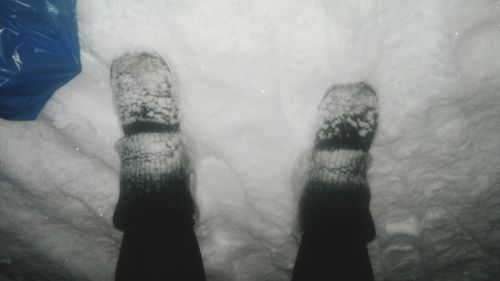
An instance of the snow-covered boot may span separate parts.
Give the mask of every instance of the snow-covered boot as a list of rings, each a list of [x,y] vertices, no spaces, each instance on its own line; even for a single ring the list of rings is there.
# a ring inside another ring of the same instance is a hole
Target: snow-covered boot
[[[187,154],[180,135],[178,100],[173,71],[161,57],[155,54],[143,52],[125,54],[113,62],[111,69],[111,82],[114,101],[119,114],[125,136],[116,144],[121,160],[120,183],[120,193],[113,219],[114,225],[124,233],[117,269],[116,280],[188,280],[199,281],[204,280],[204,272],[200,252],[193,229],[194,221],[194,202],[190,192],[190,172]]]
[[[305,280],[338,280],[369,280],[373,279],[370,263],[366,250],[366,243],[374,238],[375,232],[373,221],[369,209],[370,193],[366,177],[367,163],[369,156],[368,151],[373,140],[377,125],[377,98],[375,92],[364,83],[333,86],[326,94],[320,105],[317,131],[308,178],[300,202],[299,208],[303,237],[294,272],[294,281]]]
[[[120,195],[114,215],[113,222],[118,229],[124,230],[129,220],[141,220],[146,217],[172,215],[183,216],[191,219],[194,213],[193,202],[189,188],[189,180],[190,174],[187,155],[179,131],[179,125],[177,97],[174,74],[166,62],[156,54],[141,52],[126,54],[114,61],[111,68],[111,81],[114,99],[118,111],[125,136],[116,144],[121,160]]]

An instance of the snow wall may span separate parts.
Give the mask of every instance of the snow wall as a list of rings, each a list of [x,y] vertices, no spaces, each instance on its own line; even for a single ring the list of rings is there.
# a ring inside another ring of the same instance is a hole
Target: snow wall
[[[168,60],[177,73],[181,94],[182,127],[195,167],[200,216],[197,231],[209,281],[289,280],[297,248],[295,221],[297,200],[304,177],[304,165],[312,142],[317,106],[326,91],[332,84],[364,80],[377,91],[380,103],[379,129],[373,146],[369,174],[372,196],[371,208],[377,225],[378,237],[369,247],[377,280],[500,280],[500,1],[484,0],[324,0],[226,0],[214,1],[192,0],[83,0],[77,5],[83,70],[79,76],[57,92],[35,122],[0,122],[0,280],[112,280],[121,238],[110,222],[117,198],[119,161],[113,144],[122,136],[117,115],[113,108],[108,69],[112,60],[128,50],[154,50]]]

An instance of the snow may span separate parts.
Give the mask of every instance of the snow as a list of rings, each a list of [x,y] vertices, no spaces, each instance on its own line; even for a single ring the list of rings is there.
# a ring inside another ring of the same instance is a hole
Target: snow
[[[418,223],[418,219],[409,211],[403,209],[399,209],[388,214],[385,224],[385,234],[390,235],[404,234],[413,236],[417,236],[419,233]]]
[[[209,280],[289,280],[297,247],[296,206],[314,133],[318,105],[327,90],[336,83],[366,81],[377,92],[379,103],[379,126],[373,146],[368,176],[372,192],[372,211],[377,225],[378,237],[369,247],[377,280],[496,280],[500,274],[500,211],[500,156],[500,2],[492,0],[331,0],[258,0],[182,1],[86,0],[77,4],[83,72],[56,93],[35,122],[0,122],[0,280],[112,280],[120,243],[120,233],[112,227],[111,218],[118,194],[119,158],[114,146],[121,136],[118,116],[113,107],[109,76],[111,61],[128,50],[153,50],[167,59],[177,76],[181,104],[181,125],[196,174],[196,194],[201,213],[197,231]]]

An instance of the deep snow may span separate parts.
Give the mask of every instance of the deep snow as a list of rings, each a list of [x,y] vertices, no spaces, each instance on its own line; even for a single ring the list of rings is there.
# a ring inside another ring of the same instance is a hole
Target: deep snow
[[[226,0],[214,1],[192,0],[80,0],[78,11],[83,72],[57,92],[35,122],[0,122],[0,280],[112,280],[121,237],[110,223],[118,192],[118,156],[113,146],[121,135],[118,118],[113,108],[108,69],[112,60],[128,50],[143,49],[156,51],[169,61],[177,75],[181,100],[182,127],[195,167],[200,216],[197,231],[209,280],[288,280],[295,257],[298,235],[294,226],[297,201],[313,136],[318,103],[332,84],[365,80],[377,91],[380,104],[379,128],[373,145],[369,177],[372,193],[372,211],[377,224],[378,238],[369,246],[377,280],[500,280],[500,47],[500,1],[486,0]]]

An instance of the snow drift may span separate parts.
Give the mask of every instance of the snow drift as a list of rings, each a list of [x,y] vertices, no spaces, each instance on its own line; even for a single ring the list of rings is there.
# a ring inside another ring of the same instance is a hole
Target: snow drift
[[[380,104],[379,128],[372,149],[369,177],[372,193],[371,209],[377,225],[378,237],[369,247],[377,280],[497,280],[500,275],[500,140],[500,1],[430,0],[421,1],[335,0],[331,1],[267,0],[178,1],[89,0],[79,1],[78,14],[83,72],[57,92],[35,122],[0,122],[0,280],[112,280],[119,249],[121,234],[112,227],[111,218],[118,194],[118,156],[113,147],[121,133],[111,96],[109,69],[112,60],[128,50],[142,49],[153,50],[166,58],[175,70],[179,83],[183,132],[190,149],[196,173],[196,195],[200,210],[197,231],[209,280],[289,280],[299,238],[295,229],[297,201],[303,179],[304,166],[312,141],[317,107],[326,90],[333,84],[364,80],[377,91]]]

